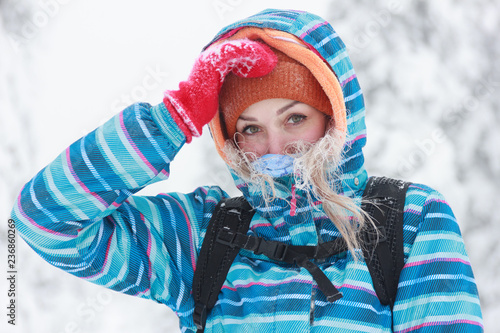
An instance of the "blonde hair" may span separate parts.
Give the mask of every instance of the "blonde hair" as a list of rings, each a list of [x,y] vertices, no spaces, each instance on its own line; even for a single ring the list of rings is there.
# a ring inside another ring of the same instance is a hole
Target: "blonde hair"
[[[295,179],[295,188],[304,190],[308,195],[311,207],[316,207],[312,204],[313,196],[322,202],[323,210],[341,234],[354,258],[359,258],[355,250],[361,248],[360,231],[369,223],[373,223],[368,214],[362,210],[353,198],[343,195],[341,185],[339,169],[343,156],[343,137],[337,129],[331,127],[321,139],[314,143],[308,143],[303,141],[291,142],[284,150],[284,154],[294,157],[293,171]],[[241,151],[238,147],[235,140],[227,140],[224,149],[229,165],[239,177],[246,182],[258,186],[262,193],[266,204],[272,202],[276,196],[273,177],[258,171],[253,167],[252,162],[258,158],[255,154]]]

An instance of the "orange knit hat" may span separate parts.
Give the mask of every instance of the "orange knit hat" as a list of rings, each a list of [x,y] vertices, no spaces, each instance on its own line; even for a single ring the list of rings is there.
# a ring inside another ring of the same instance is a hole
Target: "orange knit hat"
[[[332,106],[330,101],[320,84],[306,67],[297,61],[291,58],[282,52],[272,48],[278,58],[278,62],[272,72],[263,77],[253,78],[243,78],[231,73],[227,75],[224,82],[219,95],[219,106],[226,133],[223,134],[226,139],[233,138],[236,131],[236,124],[237,120],[243,111],[253,104],[266,99],[277,98],[284,98],[298,101],[310,105],[328,116],[332,116]]]

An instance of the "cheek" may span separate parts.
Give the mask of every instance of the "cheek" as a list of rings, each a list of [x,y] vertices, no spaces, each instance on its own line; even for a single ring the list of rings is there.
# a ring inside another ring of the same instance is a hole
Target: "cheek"
[[[312,139],[315,142],[322,138],[325,134],[325,132],[324,128],[320,128],[318,129],[317,129],[311,133]]]
[[[258,142],[251,141],[247,140],[241,140],[238,144],[240,150],[247,153],[253,153],[257,155],[259,157],[263,155],[264,145]]]
[[[238,146],[241,151],[248,152],[251,146],[251,145],[244,141],[240,140],[237,143]]]
[[[302,140],[313,143],[317,141],[322,138],[325,134],[326,130],[326,122],[320,121],[319,121],[314,124],[313,124],[303,131],[300,137]]]

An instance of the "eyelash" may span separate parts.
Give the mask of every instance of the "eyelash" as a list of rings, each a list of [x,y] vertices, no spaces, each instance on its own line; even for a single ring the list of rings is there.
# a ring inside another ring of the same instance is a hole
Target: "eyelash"
[[[292,118],[295,117],[300,117],[300,120],[296,122],[295,122],[291,124],[295,124],[294,125],[299,123],[308,118],[306,117],[308,116],[301,114],[293,114],[289,116],[287,120],[287,123],[289,123]]]
[[[292,125],[296,125],[307,119],[307,116],[302,114],[292,114],[286,119],[286,123],[289,123],[292,118],[295,117],[300,117],[300,120],[296,122],[291,123]],[[258,131],[254,133],[247,132],[248,129],[254,127],[259,127],[255,125],[247,125],[249,126],[245,126],[242,130],[241,133],[245,133],[251,135],[257,133]]]
[[[249,125],[245,127],[244,127],[242,131],[240,132],[242,133],[249,134],[251,135],[256,133],[253,133],[247,132],[248,129],[252,127],[258,127],[254,125]]]

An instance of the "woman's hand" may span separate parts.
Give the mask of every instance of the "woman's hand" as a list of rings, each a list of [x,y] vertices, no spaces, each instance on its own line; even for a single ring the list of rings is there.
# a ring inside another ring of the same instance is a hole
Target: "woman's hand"
[[[204,125],[208,123],[216,114],[218,107],[218,96],[225,77],[230,71],[241,77],[259,77],[268,74],[276,66],[277,58],[273,51],[266,44],[246,39],[241,39],[222,43],[209,48],[199,55],[187,80],[180,83],[178,90],[169,90],[165,92],[164,102],[176,122],[184,132],[187,142],[191,141],[192,136],[200,136]]]

